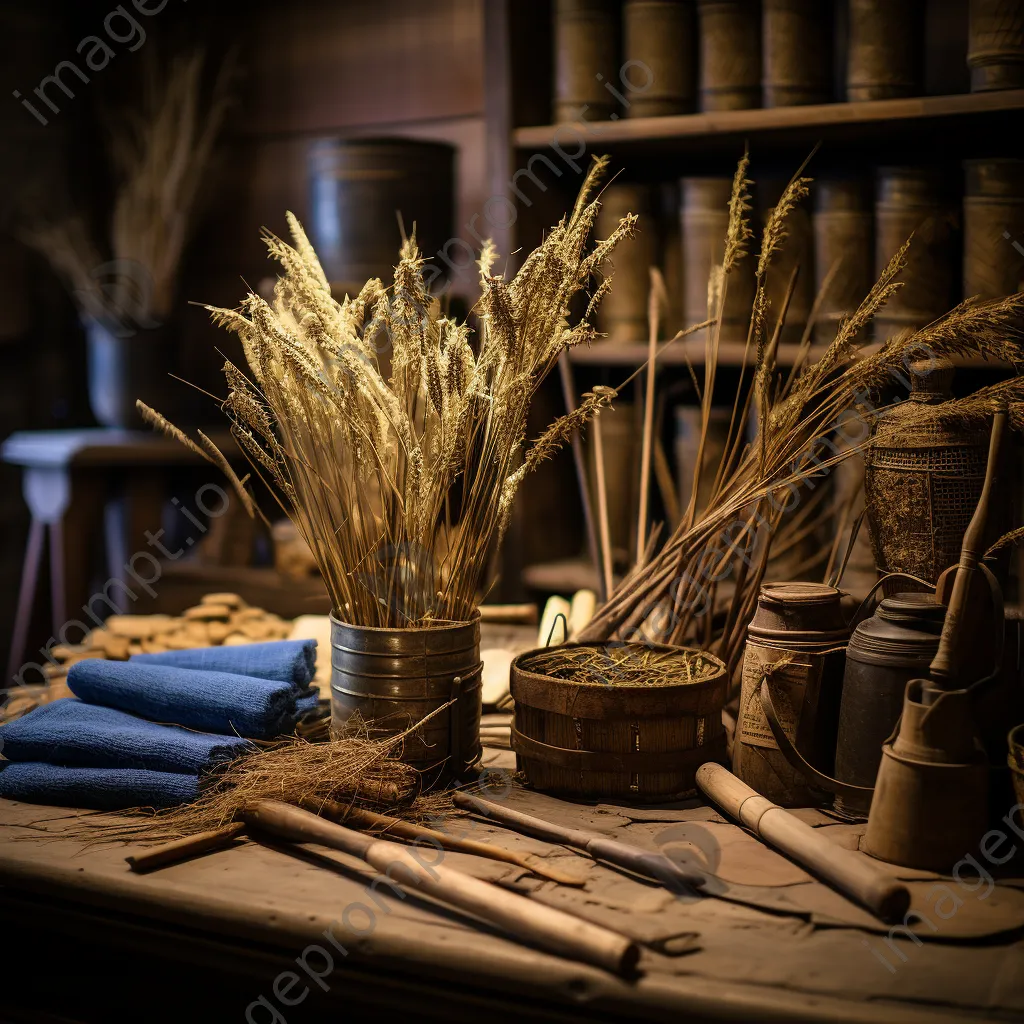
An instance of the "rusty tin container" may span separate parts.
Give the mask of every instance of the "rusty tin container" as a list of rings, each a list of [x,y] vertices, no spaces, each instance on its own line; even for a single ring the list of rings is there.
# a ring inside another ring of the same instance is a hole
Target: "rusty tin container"
[[[339,732],[357,730],[374,738],[389,737],[405,731],[452,700],[455,704],[434,716],[426,725],[405,739],[400,760],[425,773],[424,782],[427,787],[459,778],[480,760],[481,673],[479,617],[467,623],[445,623],[423,628],[383,628],[352,626],[331,616],[331,681],[332,727]]]
[[[763,583],[754,617],[749,627],[743,662],[741,696],[733,758],[734,773],[766,798],[783,806],[805,806],[817,801],[802,774],[788,763],[775,740],[761,705],[759,693],[765,677],[785,734],[814,766],[827,773],[832,770],[844,667],[844,650],[850,634],[841,609],[842,592],[821,583]]]
[[[970,0],[967,62],[971,72],[971,88],[973,92],[1007,89],[1018,89],[1024,87],[1024,2],[1020,0]]]
[[[930,594],[905,592],[883,599],[873,615],[857,625],[847,648],[835,763],[837,781],[855,786],[873,787],[882,755],[882,746],[892,733],[902,710],[905,691],[908,681],[927,675],[929,666],[937,651],[946,609]],[[835,800],[835,810],[845,817],[866,819],[871,803],[870,794],[839,794]]]
[[[623,10],[623,55],[626,63],[637,62],[637,66],[628,68],[629,80],[638,87],[628,98],[627,117],[667,116],[694,112],[696,102],[696,41],[694,4],[689,0],[626,0]]]

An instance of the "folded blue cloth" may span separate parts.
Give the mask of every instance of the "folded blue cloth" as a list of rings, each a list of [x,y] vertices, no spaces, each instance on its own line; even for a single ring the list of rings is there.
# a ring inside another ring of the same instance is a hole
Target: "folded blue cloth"
[[[86,703],[69,697],[44,705],[0,728],[0,753],[11,762],[45,762],[66,767],[127,768],[198,775],[205,770],[255,749],[246,739],[192,731],[174,726],[159,725],[115,709]]]
[[[276,641],[233,646],[210,647],[153,654],[134,655],[130,660],[135,663],[222,672],[272,680],[292,682],[299,690],[307,690],[315,673],[316,639]]]
[[[0,764],[0,797],[12,800],[102,810],[116,810],[135,807],[167,807],[193,801],[198,797],[199,781],[195,775],[134,769],[90,768],[68,768],[33,762],[20,763],[9,762]]]
[[[90,703],[116,708],[162,723],[174,724],[203,731],[261,739],[270,739],[292,731],[298,719],[317,704],[317,695],[301,696],[291,683],[213,671],[203,671],[159,665],[149,665],[134,661],[122,662],[90,659],[73,664],[68,676],[68,686],[75,695]]]

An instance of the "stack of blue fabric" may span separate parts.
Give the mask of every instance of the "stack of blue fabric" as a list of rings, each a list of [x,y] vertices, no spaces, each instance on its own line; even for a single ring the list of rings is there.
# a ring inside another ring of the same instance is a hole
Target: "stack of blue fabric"
[[[317,706],[317,693],[312,687],[316,640],[283,641],[136,656],[125,662],[86,660],[72,666],[67,682],[75,697],[48,703],[0,729],[0,794],[1,798],[108,810],[139,806],[167,807],[197,798],[202,780],[215,768],[253,749],[252,740],[266,740],[291,732],[300,717]]]

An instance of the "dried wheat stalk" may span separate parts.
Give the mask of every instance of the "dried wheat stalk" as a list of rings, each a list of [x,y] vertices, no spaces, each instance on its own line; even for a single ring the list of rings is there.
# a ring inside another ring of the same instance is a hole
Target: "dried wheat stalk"
[[[413,237],[404,244],[391,289],[371,279],[356,297],[338,302],[299,223],[289,214],[294,246],[268,233],[267,247],[283,268],[271,303],[250,292],[238,310],[210,309],[216,322],[236,332],[242,341],[248,373],[228,362],[224,367],[229,393],[224,405],[239,445],[294,520],[317,560],[337,614],[350,623],[378,628],[470,619],[484,586],[488,552],[508,527],[516,491],[524,476],[552,454],[616,395],[612,388],[594,388],[572,413],[558,419],[530,446],[526,445],[527,416],[533,395],[565,349],[596,337],[590,318],[608,284],[599,270],[617,243],[632,232],[636,217],[626,216],[610,238],[588,245],[599,203],[590,198],[607,164],[596,160],[571,213],[553,228],[510,281],[490,273],[497,254],[488,243],[480,258],[479,338],[474,341],[467,326],[445,317],[424,287],[421,258]],[[569,326],[569,302],[593,277],[599,281],[581,323]],[[142,414],[161,429],[169,429],[162,417],[140,404]],[[379,351],[390,349],[390,378],[384,378]]]

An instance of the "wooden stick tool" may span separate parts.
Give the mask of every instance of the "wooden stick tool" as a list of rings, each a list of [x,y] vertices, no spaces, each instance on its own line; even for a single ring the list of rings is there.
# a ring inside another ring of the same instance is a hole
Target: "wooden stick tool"
[[[244,823],[236,822],[219,829],[207,831],[169,842],[134,855],[124,858],[134,873],[144,873],[168,866],[202,854],[229,846],[245,829]]]
[[[663,854],[644,850],[590,831],[560,826],[468,793],[455,792],[452,801],[459,807],[474,812],[517,831],[532,835],[547,841],[582,850],[597,859],[602,859],[668,885],[703,886],[706,880],[704,874],[681,867]]]
[[[395,836],[412,841],[423,839],[435,841],[445,849],[474,855],[523,867],[534,875],[560,884],[579,887],[585,885],[585,876],[562,872],[543,863],[541,858],[508,850],[498,846],[448,834],[431,828],[367,810],[328,801],[306,806],[307,810],[318,812],[361,831],[372,830],[382,833],[381,838]]]
[[[243,809],[242,817],[251,826],[291,842],[319,844],[358,857],[400,885],[414,888],[497,926],[515,936],[563,957],[591,964],[618,974],[633,974],[639,959],[639,946],[626,937],[438,863],[423,862],[415,855],[420,851],[359,833],[301,809],[276,801],[258,801]]]
[[[697,785],[706,796],[766,843],[774,847],[839,891],[860,904],[886,923],[902,921],[910,903],[910,894],[907,887],[868,859],[836,845],[780,807],[761,796],[722,766],[710,762],[701,766],[696,773]]]

